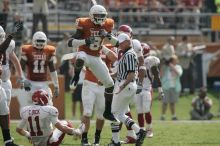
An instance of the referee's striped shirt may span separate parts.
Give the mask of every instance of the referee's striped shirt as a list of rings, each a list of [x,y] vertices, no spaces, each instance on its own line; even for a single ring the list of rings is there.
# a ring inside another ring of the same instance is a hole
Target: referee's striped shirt
[[[119,82],[126,79],[129,72],[135,72],[136,74],[138,67],[138,61],[137,56],[132,47],[131,49],[130,49],[126,52],[125,53],[121,58],[119,61],[118,65],[117,74],[117,79]]]

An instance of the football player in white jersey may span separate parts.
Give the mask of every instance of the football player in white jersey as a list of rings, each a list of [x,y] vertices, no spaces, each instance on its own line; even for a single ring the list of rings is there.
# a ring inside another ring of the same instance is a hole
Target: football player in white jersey
[[[144,128],[144,116],[147,126],[146,130],[147,132],[147,137],[151,138],[152,136],[153,138],[152,123],[151,107],[152,101],[152,84],[154,80],[157,82],[158,88],[159,93],[161,97],[164,97],[164,94],[162,88],[159,72],[159,66],[160,62],[159,58],[158,58],[154,56],[149,56],[150,47],[145,43],[142,43],[143,50],[145,58],[144,60],[144,64],[146,68],[146,76],[143,81],[143,85],[142,88],[139,88],[137,93],[135,97],[135,102],[138,115],[138,121],[139,125],[143,130]]]
[[[138,62],[138,66],[139,68],[138,71],[138,80],[137,85],[138,83],[138,88],[140,88],[142,87],[142,83],[145,75],[146,67],[144,65],[144,59],[142,51],[143,49],[139,40],[131,38],[133,37],[133,35],[132,28],[130,26],[126,25],[120,25],[118,29],[118,34],[122,33],[126,33],[132,40],[132,46],[136,54],[137,54],[139,64]],[[133,130],[128,127],[127,128],[128,132],[126,138],[122,143],[125,143],[130,144],[135,143],[136,135]],[[126,115],[132,118],[132,117],[129,106]],[[120,57],[121,56],[117,57],[120,58]]]
[[[49,98],[49,94],[44,90],[40,89],[40,90],[35,91],[32,97],[32,99],[33,105],[23,107],[20,111],[20,115],[22,119],[18,125],[17,126],[16,131],[21,135],[27,137],[34,146],[59,146],[64,138],[65,134],[77,136],[81,136],[81,135],[84,130],[85,126],[83,123],[78,129],[72,128],[72,124],[70,122],[64,121],[59,121],[58,118],[58,111],[56,107],[49,105],[48,106]],[[25,126],[27,126],[28,130],[28,131],[24,130]],[[53,131],[53,125],[56,127]]]
[[[15,31],[11,34],[9,34],[6,38],[6,35],[4,30],[0,25],[0,46],[1,66],[1,97],[2,99],[0,103],[0,124],[4,141],[5,146],[16,146],[18,145],[14,144],[10,134],[10,124],[9,107],[11,99],[11,95],[12,85],[10,79],[10,72],[9,61],[11,61],[15,68],[17,72],[19,79],[22,78],[22,72],[20,64],[18,59],[14,52],[15,45],[15,41],[13,40],[12,39],[14,34],[19,31],[22,30],[22,23],[18,22],[17,23],[14,29]]]

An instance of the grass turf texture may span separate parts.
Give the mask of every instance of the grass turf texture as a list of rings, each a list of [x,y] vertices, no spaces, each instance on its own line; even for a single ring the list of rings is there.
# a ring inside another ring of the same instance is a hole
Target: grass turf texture
[[[153,102],[152,108],[153,116],[153,123],[154,137],[150,139],[146,139],[143,146],[220,146],[220,140],[219,136],[220,128],[220,123],[219,118],[215,118],[210,121],[189,121],[189,112],[191,109],[191,101],[194,96],[190,95],[191,96],[185,96],[180,98],[177,107],[177,114],[179,121],[170,121],[171,117],[169,110],[167,112],[166,121],[159,121],[161,109],[161,104],[156,98]],[[107,145],[110,141],[111,137],[111,133],[110,126],[109,122],[106,122],[103,130],[101,136],[101,145],[103,146]],[[32,144],[29,144],[25,137],[21,137],[15,132],[16,124],[12,122],[11,127],[11,134],[14,138],[16,143],[26,146],[30,146]],[[66,104],[65,110],[66,112],[66,119],[72,119],[71,112],[71,99],[70,94],[66,94],[65,102]],[[213,100],[212,113],[217,113],[219,105],[219,102],[217,98],[217,93],[213,92],[210,92],[209,95]],[[80,139],[76,140],[72,137],[67,135],[64,140],[62,146],[68,145],[72,146],[76,145],[80,145]],[[93,141],[95,130],[95,124],[91,124],[91,127],[88,135],[90,143],[94,142]],[[126,135],[126,129],[124,125],[120,135],[122,141]],[[136,119],[135,109],[132,105],[132,111],[134,119]],[[3,145],[2,135],[0,132],[0,141],[1,139],[0,145]],[[78,126],[78,123],[73,125]],[[155,93],[155,98],[157,95]],[[77,115],[79,118],[79,113]],[[126,146],[131,146],[130,144]]]

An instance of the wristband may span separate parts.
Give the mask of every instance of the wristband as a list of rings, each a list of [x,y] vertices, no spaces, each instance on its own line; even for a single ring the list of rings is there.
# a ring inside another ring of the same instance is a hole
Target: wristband
[[[106,56],[108,54],[110,50],[106,47],[104,46],[102,47],[102,51]]]

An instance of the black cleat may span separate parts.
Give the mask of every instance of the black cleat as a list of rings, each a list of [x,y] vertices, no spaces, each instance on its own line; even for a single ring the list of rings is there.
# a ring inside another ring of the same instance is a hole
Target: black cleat
[[[81,142],[81,146],[91,146],[91,144],[89,143],[87,138],[82,138]]]
[[[20,146],[12,142],[9,142],[4,145],[6,146]]]
[[[146,136],[146,131],[142,129],[140,129],[140,130],[137,134],[137,138],[135,146],[141,146],[143,143]]]
[[[100,136],[95,136],[94,142],[93,142],[92,146],[99,146],[100,138]]]
[[[106,146],[121,146],[121,143],[120,142],[116,143],[112,140],[111,143],[110,143]]]

